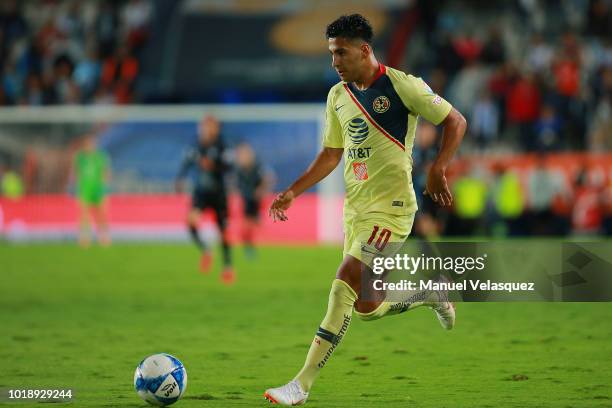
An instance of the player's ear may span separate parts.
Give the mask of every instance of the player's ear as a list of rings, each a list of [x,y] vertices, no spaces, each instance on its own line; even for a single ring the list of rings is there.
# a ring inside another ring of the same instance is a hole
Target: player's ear
[[[364,58],[370,57],[369,56],[372,51],[371,47],[368,43],[364,42],[360,47],[362,55]]]

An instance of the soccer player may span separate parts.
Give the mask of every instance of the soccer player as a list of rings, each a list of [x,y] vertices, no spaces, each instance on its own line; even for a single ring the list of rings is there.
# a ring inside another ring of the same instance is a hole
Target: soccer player
[[[229,284],[234,282],[235,276],[232,266],[230,245],[226,237],[227,219],[228,215],[227,198],[224,176],[229,167],[225,157],[225,149],[220,132],[220,125],[217,119],[211,116],[205,116],[198,125],[198,143],[187,152],[180,168],[176,183],[177,192],[183,192],[183,182],[190,170],[195,170],[194,185],[192,196],[191,209],[188,214],[187,222],[190,235],[193,241],[201,251],[200,268],[203,273],[209,272],[212,261],[211,250],[200,237],[198,231],[198,226],[201,214],[206,208],[214,211],[218,227],[222,238],[223,260],[224,267],[221,276],[223,282]]]
[[[364,254],[380,252],[387,242],[404,242],[410,232],[417,208],[411,177],[411,152],[419,117],[444,126],[441,148],[427,176],[426,191],[432,200],[443,206],[451,205],[453,199],[444,172],[464,136],[466,125],[465,118],[446,101],[435,93],[420,79],[383,65],[377,61],[372,49],[373,30],[367,20],[360,14],[339,17],[327,27],[326,35],[333,66],[342,81],[332,87],[327,97],[326,120],[322,150],[304,173],[274,200],[270,208],[270,214],[274,220],[287,221],[287,211],[296,197],[331,173],[344,156],[346,193],[344,209],[344,258],[338,269],[330,291],[327,312],[312,342],[303,367],[292,381],[281,387],[269,389],[263,395],[271,402],[291,406],[305,403],[315,379],[347,331],[353,314],[364,320],[373,320],[425,305],[433,309],[444,328],[453,328],[455,317],[454,307],[441,292],[429,292],[419,301],[393,302],[378,298],[361,298],[361,273],[367,273],[371,262]]]
[[[238,189],[243,200],[244,221],[242,231],[242,236],[245,247],[246,256],[253,258],[255,254],[254,243],[255,231],[258,225],[261,200],[272,183],[271,175],[265,172],[262,165],[257,159],[255,153],[250,145],[246,143],[241,143],[236,148],[236,173]]]
[[[107,155],[96,148],[96,135],[87,135],[83,140],[82,148],[76,155],[74,162],[74,167],[76,178],[76,183],[80,212],[80,224],[78,242],[83,248],[91,244],[90,234],[91,220],[95,221],[99,244],[106,246],[110,245],[111,240],[108,228],[107,206],[105,200],[106,188],[111,176],[110,164]]]

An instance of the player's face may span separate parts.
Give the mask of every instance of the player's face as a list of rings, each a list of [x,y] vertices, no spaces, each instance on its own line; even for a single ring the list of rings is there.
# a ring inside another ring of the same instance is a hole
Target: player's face
[[[353,82],[360,79],[368,58],[368,45],[362,41],[337,37],[328,39],[328,47],[332,57],[332,66],[336,71],[342,80],[346,82]]]
[[[218,121],[214,117],[206,116],[200,123],[200,128],[199,132],[200,136],[200,141],[205,144],[209,144],[212,143],[216,140],[220,130],[220,126]]]
[[[240,167],[247,168],[251,166],[254,161],[254,153],[250,146],[242,144],[238,146],[236,152],[236,156],[237,162]]]
[[[90,152],[91,152],[95,151],[96,147],[96,140],[94,136],[87,136],[84,141],[83,146],[84,150]]]

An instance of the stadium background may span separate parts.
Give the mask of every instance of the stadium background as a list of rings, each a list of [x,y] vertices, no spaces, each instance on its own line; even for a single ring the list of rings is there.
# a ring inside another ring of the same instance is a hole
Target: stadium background
[[[0,376],[0,385],[35,384],[41,371],[54,386],[64,384],[91,366],[98,366],[82,384],[83,406],[94,406],[107,397],[99,387],[105,384],[130,397],[129,372],[145,354],[170,350],[186,360],[195,401],[224,406],[241,401],[231,382],[251,396],[285,379],[301,364],[303,351],[323,311],[330,276],[338,262],[341,233],[342,178],[338,171],[294,203],[288,223],[274,224],[263,214],[257,240],[263,247],[256,262],[237,256],[238,283],[231,292],[197,274],[195,248],[165,243],[188,241],[184,220],[190,197],[174,193],[173,186],[183,153],[194,142],[197,122],[205,113],[219,117],[228,145],[247,140],[276,180],[267,202],[303,171],[319,149],[327,90],[337,81],[326,47],[324,28],[336,15],[363,12],[375,26],[375,53],[382,63],[421,76],[468,118],[468,133],[448,175],[456,200],[450,211],[434,207],[420,196],[425,176],[442,131],[422,121],[414,150],[414,181],[421,207],[414,232],[417,236],[597,238],[612,235],[612,5],[607,0],[517,1],[301,1],[127,0],[123,1],[3,0],[0,4],[0,278],[2,282],[3,355],[14,377]],[[449,406],[476,406],[483,402],[471,393],[478,388],[496,405],[543,406],[604,406],[611,397],[598,384],[610,381],[609,361],[609,307],[602,305],[530,305],[506,309],[504,305],[463,305],[464,327],[459,326],[452,342],[435,333],[393,349],[394,362],[383,361],[397,377],[388,390],[401,394],[398,382],[406,381],[415,406],[445,406],[438,401],[454,400]],[[94,133],[111,159],[113,175],[109,188],[110,226],[114,241],[112,248],[80,250],[74,243],[78,227],[71,160],[85,135]],[[381,323],[374,334],[355,323],[321,386],[320,406],[341,406],[349,391],[336,396],[340,375],[371,369],[365,354],[382,362],[393,333],[405,326],[407,333],[432,330],[430,316],[420,315]],[[230,338],[221,347],[215,339],[234,329],[264,338],[272,333],[279,343],[294,345],[277,350],[271,345]],[[446,380],[466,369],[473,376],[451,386],[459,395],[427,383],[431,372]],[[235,193],[230,198],[230,236],[238,244],[242,202]],[[369,385],[353,386],[364,406],[383,396]],[[497,359],[509,351],[536,356],[532,361]],[[215,239],[214,223],[206,216],[202,225],[208,239]],[[442,355],[416,353],[429,347],[429,340],[439,343]],[[170,334],[156,331],[158,305]],[[412,373],[402,371],[399,353],[409,356]],[[287,307],[290,316],[281,315],[280,304],[293,304],[299,298],[303,307]],[[535,384],[519,388],[525,372]],[[122,245],[121,241],[158,241],[150,244]],[[74,364],[65,355],[90,356]],[[560,389],[567,383],[578,384],[572,392]],[[406,400],[390,400],[385,403],[402,407]],[[149,338],[147,345],[130,341],[134,338]],[[95,344],[99,352],[89,353],[87,344]],[[246,313],[239,305],[258,305]],[[561,383],[542,384],[546,376]],[[226,318],[209,310],[225,309]],[[441,371],[454,356],[449,372]],[[488,382],[492,376],[509,382]]]
[[[1,231],[10,239],[69,238],[74,228],[70,166],[80,136],[97,131],[101,146],[110,156],[114,175],[110,188],[111,229],[116,237],[159,239],[186,237],[181,226],[186,203],[170,195],[183,152],[195,138],[195,124],[205,112],[219,115],[229,144],[247,140],[276,176],[275,191],[286,187],[307,165],[319,147],[322,105],[329,87],[337,81],[329,60],[322,31],[330,15],[342,13],[344,2],[279,2],[143,1],[122,2],[3,1],[1,49],[2,86],[0,90],[0,174],[4,180]],[[611,162],[609,151],[612,144],[610,102],[612,88],[610,8],[606,1],[564,1],[561,8],[548,2],[510,2],[486,5],[476,2],[412,2],[387,0],[379,2],[356,2],[352,7],[369,15],[377,33],[375,48],[378,57],[385,63],[423,77],[438,92],[451,101],[469,120],[468,134],[450,174],[457,203],[451,211],[436,211],[424,203],[416,231],[423,235],[591,235],[612,234]],[[297,204],[291,228],[276,229],[266,220],[259,238],[265,242],[292,240],[298,242],[340,241],[342,237],[339,222],[342,183],[337,175]],[[440,130],[422,122],[414,151],[416,189],[421,192],[424,174],[440,136]],[[335,215],[316,224],[311,221],[331,212]],[[152,193],[163,201],[149,200]]]

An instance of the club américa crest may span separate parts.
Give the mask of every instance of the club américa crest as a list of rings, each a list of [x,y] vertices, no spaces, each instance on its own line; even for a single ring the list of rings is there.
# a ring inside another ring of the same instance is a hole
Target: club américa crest
[[[390,105],[390,99],[385,96],[379,96],[374,99],[373,104],[373,108],[375,112],[379,113],[383,113],[387,111],[389,109]]]

